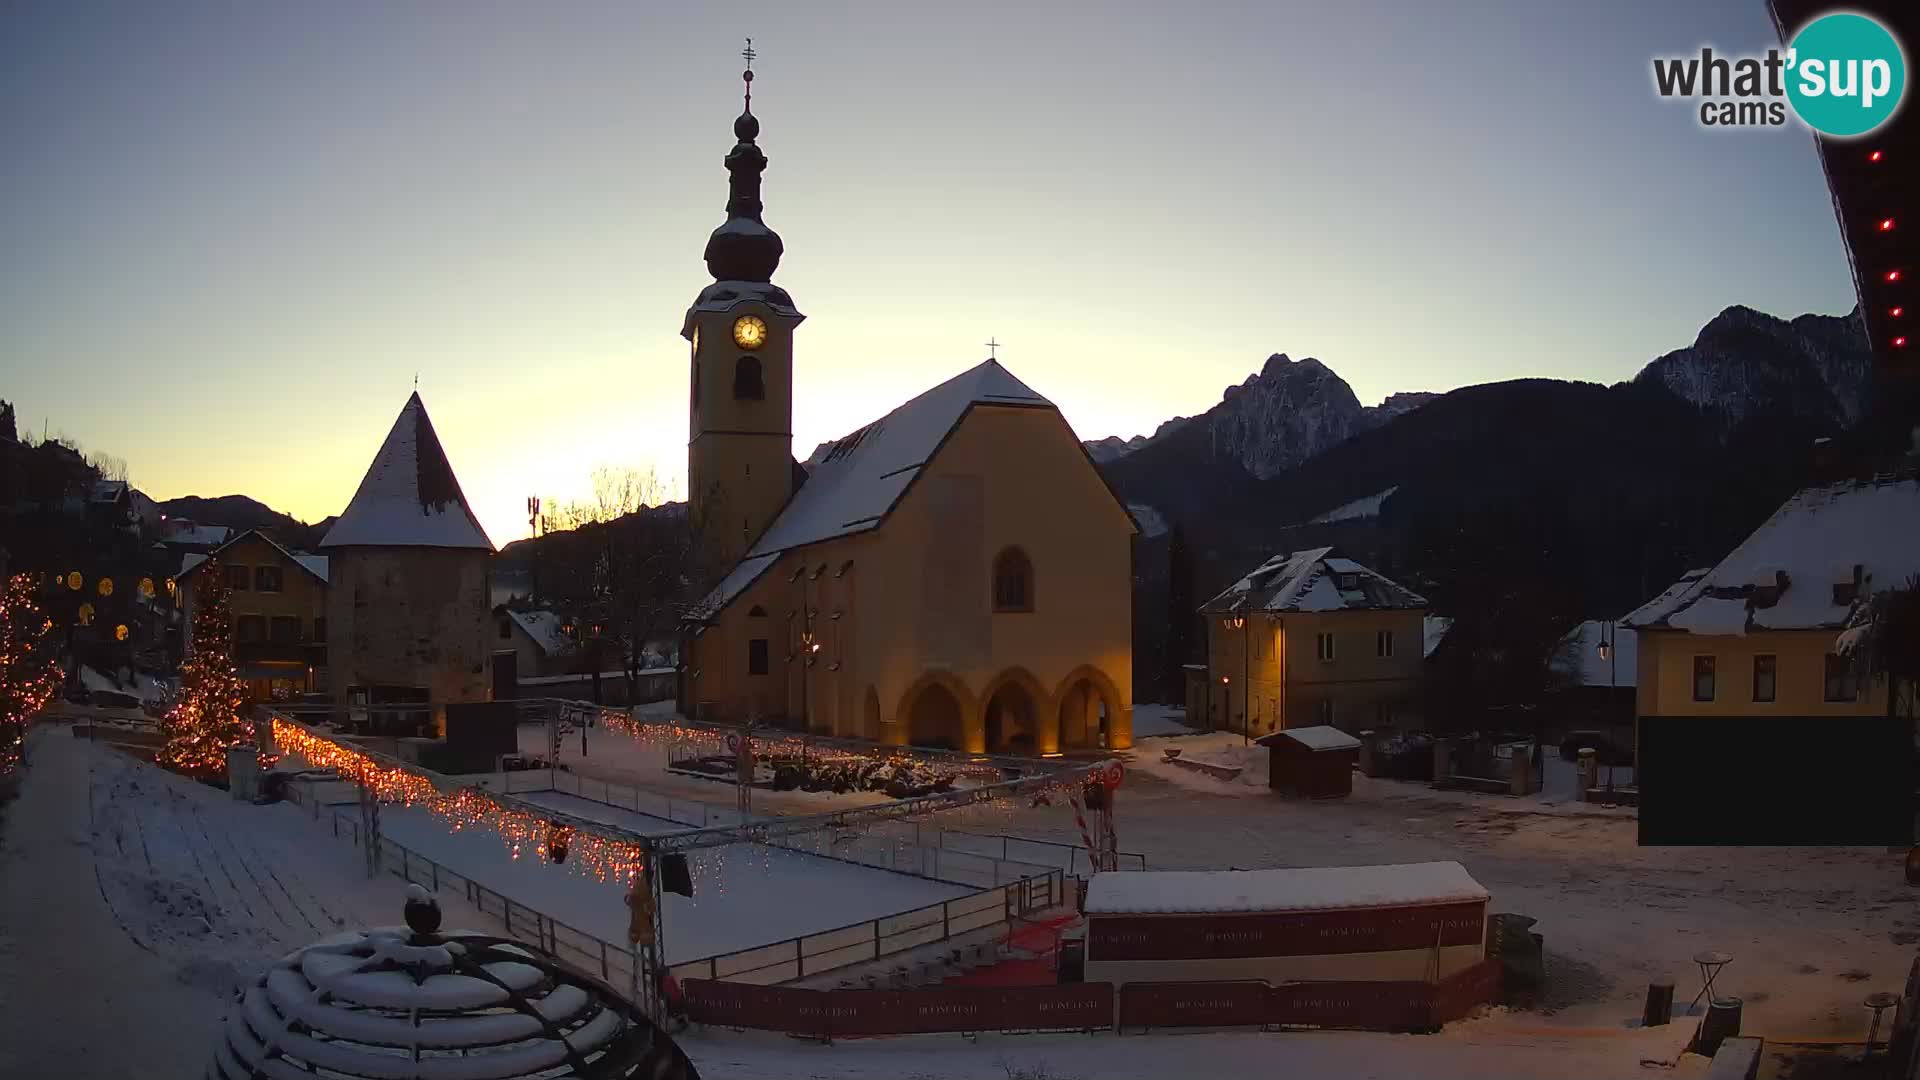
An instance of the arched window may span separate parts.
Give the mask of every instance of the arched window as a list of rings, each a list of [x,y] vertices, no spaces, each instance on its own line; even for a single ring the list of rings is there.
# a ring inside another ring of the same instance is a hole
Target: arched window
[[[750,355],[743,355],[737,360],[734,376],[733,393],[735,400],[763,400],[765,395],[760,358]]]
[[[1024,552],[1015,546],[1002,551],[995,559],[993,570],[993,609],[997,612],[1031,612],[1034,606],[1034,588],[1032,564]]]

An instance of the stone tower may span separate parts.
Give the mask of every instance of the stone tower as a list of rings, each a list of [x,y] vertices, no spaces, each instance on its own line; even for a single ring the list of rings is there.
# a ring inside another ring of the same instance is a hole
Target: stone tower
[[[329,556],[327,640],[331,690],[335,711],[385,734],[408,732],[430,716],[426,734],[443,732],[446,704],[486,701],[490,693],[488,563],[494,548],[471,510],[417,392],[409,398],[349,504],[318,547]]]
[[[760,184],[768,160],[755,143],[760,123],[751,112],[752,70],[748,67],[746,106],[733,125],[737,142],[723,162],[731,177],[726,221],[712,233],[705,250],[705,263],[715,281],[702,291],[685,315],[682,334],[691,344],[688,469],[688,506],[702,546],[702,567],[712,580],[726,573],[782,509],[793,492],[796,467],[792,455],[793,335],[803,318],[787,293],[770,280],[784,250],[780,237],[763,223]]]

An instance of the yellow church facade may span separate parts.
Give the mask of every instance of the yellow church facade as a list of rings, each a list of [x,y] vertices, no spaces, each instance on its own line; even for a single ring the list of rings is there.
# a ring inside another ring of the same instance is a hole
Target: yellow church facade
[[[682,331],[690,343],[689,508],[715,586],[693,612],[682,647],[681,708],[690,716],[728,721],[781,720],[817,733],[981,753],[1050,754],[1131,746],[1131,562],[1135,525],[1055,405],[989,358],[825,448],[805,468],[792,461],[793,342],[803,317],[770,277],[782,251],[780,239],[760,220],[758,122],[748,110],[736,121],[728,218],[709,241],[705,259],[715,280],[690,307]]]

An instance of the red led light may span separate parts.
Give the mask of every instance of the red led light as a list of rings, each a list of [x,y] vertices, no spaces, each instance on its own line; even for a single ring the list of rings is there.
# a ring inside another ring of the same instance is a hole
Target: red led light
[[[1894,230],[1895,224],[1895,220],[1892,218],[1881,219],[1878,226],[1880,231],[1885,232]]]
[[[1889,316],[1893,318],[1901,318],[1904,314],[1904,308],[1900,306],[1894,306],[1889,311]]]
[[[1883,156],[1882,151],[1874,150],[1868,156],[1868,160],[1871,162],[1879,162]]]
[[[1907,338],[1904,336],[1900,336],[1893,339],[1892,344],[1896,347],[1905,347],[1907,343]]]
[[[1889,283],[1898,282],[1901,278],[1901,271],[1897,269],[1887,271],[1884,276],[1884,280]]]

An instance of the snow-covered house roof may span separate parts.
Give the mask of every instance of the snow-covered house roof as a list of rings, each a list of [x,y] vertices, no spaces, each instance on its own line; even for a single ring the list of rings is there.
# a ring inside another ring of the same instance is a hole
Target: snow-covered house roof
[[[125,481],[116,481],[104,480],[95,482],[92,486],[89,497],[90,501],[97,504],[109,504],[117,502],[128,493],[129,487]]]
[[[526,636],[544,653],[549,656],[565,655],[576,650],[579,645],[565,631],[566,622],[556,613],[547,610],[509,611],[508,615]]]
[[[1397,907],[1486,901],[1491,895],[1457,862],[1432,862],[1414,864],[1274,869],[1246,871],[1117,871],[1095,874],[1089,884],[1084,909],[1087,914],[1176,914],[1255,913]]]
[[[324,584],[328,582],[328,557],[295,552],[280,544],[268,534],[255,529],[240,533],[208,554],[190,553],[183,556],[181,568],[175,578],[182,580],[211,558],[218,558],[228,549],[249,538],[255,538],[269,545],[288,561],[311,575]]]
[[[1920,568],[1920,476],[1906,474],[1845,481],[1807,488],[1794,495],[1719,564],[1699,575],[1691,574],[1622,620],[1627,627],[1673,629],[1706,635],[1742,635],[1752,631],[1842,629],[1874,592],[1899,587]]]
[[[1423,657],[1431,657],[1444,639],[1453,622],[1453,618],[1438,616],[1427,616],[1423,621]]]
[[[1357,738],[1337,728],[1327,725],[1310,726],[1284,729],[1269,734],[1255,741],[1259,745],[1271,747],[1282,741],[1292,742],[1311,751],[1359,750],[1362,745]]]
[[[761,576],[785,551],[878,528],[965,416],[977,405],[1054,409],[1053,405],[991,358],[904,403],[881,418],[815,452],[804,483],[740,562],[695,608],[694,618],[711,617]]]
[[[417,391],[409,397],[351,501],[319,545],[322,549],[352,546],[431,547],[494,551],[493,546],[468,504]]]
[[[1376,610],[1419,609],[1428,606],[1425,598],[1356,562],[1332,555],[1334,548],[1324,547],[1275,555],[1202,606],[1202,612],[1217,613],[1245,611],[1312,612],[1339,610]]]
[[[178,546],[215,546],[225,543],[232,535],[234,530],[226,526],[212,525],[198,525],[190,522],[173,526],[162,539],[162,543]],[[173,519],[177,524],[182,519]]]
[[[1633,687],[1637,685],[1637,634],[1633,629],[1601,620],[1585,620],[1562,637],[1564,647],[1552,660],[1554,670],[1570,678],[1575,685],[1593,687]],[[1601,656],[1602,641],[1613,644],[1614,653],[1609,659]]]

